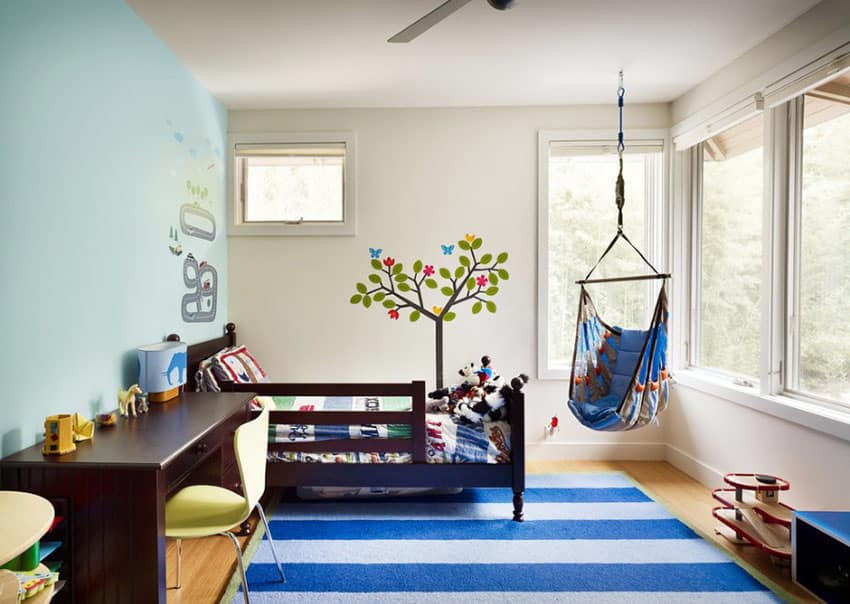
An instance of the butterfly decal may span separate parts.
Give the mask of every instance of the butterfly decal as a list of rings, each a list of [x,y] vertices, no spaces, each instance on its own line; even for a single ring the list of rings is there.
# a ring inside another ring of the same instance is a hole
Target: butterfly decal
[[[377,248],[377,249],[370,247],[369,250],[370,256],[372,259],[376,259],[380,258],[382,252],[382,248]]]
[[[444,244],[446,245],[441,244],[442,252],[445,255],[452,255],[453,251],[454,251],[455,245],[453,244]]]

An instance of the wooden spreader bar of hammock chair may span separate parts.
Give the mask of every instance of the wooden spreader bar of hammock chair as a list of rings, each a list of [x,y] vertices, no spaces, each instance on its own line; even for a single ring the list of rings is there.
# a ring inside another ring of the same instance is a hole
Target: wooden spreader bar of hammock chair
[[[584,279],[575,281],[575,283],[581,285],[599,283],[622,282],[631,281],[646,280],[667,279],[671,278],[671,274],[667,273],[660,273],[656,274],[608,278],[590,279]]]

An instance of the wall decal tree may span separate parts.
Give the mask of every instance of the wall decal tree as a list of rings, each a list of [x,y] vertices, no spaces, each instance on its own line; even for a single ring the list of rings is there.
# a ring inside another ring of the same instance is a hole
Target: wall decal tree
[[[461,303],[470,302],[472,314],[478,314],[484,309],[493,314],[498,309],[492,298],[499,294],[499,281],[507,281],[511,275],[502,266],[508,259],[508,252],[503,252],[496,255],[485,253],[479,256],[476,252],[483,246],[483,239],[469,233],[456,243],[461,252],[456,255],[458,263],[453,269],[443,267],[437,268],[418,259],[412,265],[412,272],[404,270],[404,265],[391,256],[382,257],[383,249],[369,248],[373,272],[368,275],[367,280],[371,285],[359,281],[356,285],[356,293],[350,297],[350,304],[361,304],[368,309],[375,303],[383,306],[391,320],[398,320],[403,312],[407,313],[408,320],[413,323],[424,317],[434,322],[436,329],[435,340],[436,384],[438,389],[443,386],[443,324],[454,320],[457,315],[453,308]],[[423,295],[427,289],[436,290],[444,297],[442,304],[427,305]],[[440,245],[443,256],[454,256],[455,244]],[[438,282],[437,274],[443,283]]]

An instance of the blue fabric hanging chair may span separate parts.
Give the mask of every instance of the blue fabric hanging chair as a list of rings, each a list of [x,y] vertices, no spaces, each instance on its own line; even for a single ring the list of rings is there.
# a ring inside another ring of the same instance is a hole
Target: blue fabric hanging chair
[[[599,259],[583,279],[577,282],[581,287],[568,405],[569,409],[582,424],[594,430],[611,431],[631,430],[656,421],[658,414],[666,408],[669,394],[668,374],[666,362],[668,309],[665,284],[670,275],[659,273],[623,231],[623,208],[625,203],[623,169],[623,153],[625,149],[622,121],[624,101],[623,75],[620,71],[618,92],[619,124],[618,141],[619,171],[615,188],[616,205],[618,210],[617,232]],[[663,279],[650,325],[647,330],[630,330],[609,326],[599,316],[584,285],[592,283],[636,281],[649,279]],[[590,280],[591,275],[619,240],[623,240],[651,270],[651,274]]]
[[[582,286],[581,291],[568,407],[578,420],[589,429],[604,431],[623,431],[637,428],[656,421],[657,415],[666,408],[669,394],[668,375],[666,362],[667,334],[666,323],[668,314],[665,287],[660,288],[651,324],[648,330],[630,330],[608,325],[600,318],[586,289]]]

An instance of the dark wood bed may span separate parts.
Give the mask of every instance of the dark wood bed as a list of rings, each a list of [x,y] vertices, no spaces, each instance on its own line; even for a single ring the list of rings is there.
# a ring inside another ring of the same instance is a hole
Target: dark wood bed
[[[413,381],[408,383],[305,383],[221,384],[222,389],[255,393],[263,395],[342,396],[409,396],[412,400],[412,411],[329,411],[315,412],[293,411],[272,411],[270,421],[274,424],[350,425],[369,424],[411,424],[412,439],[323,440],[318,442],[272,443],[270,449],[280,451],[318,452],[331,451],[374,452],[410,452],[413,463],[383,464],[351,463],[304,463],[282,462],[267,464],[267,485],[273,487],[356,487],[509,488],[513,491],[513,520],[523,520],[523,494],[525,489],[524,398],[520,391],[511,404],[509,421],[511,425],[511,463],[488,464],[482,463],[448,464],[428,463],[426,459],[426,398],[424,381]],[[226,347],[236,345],[236,327],[234,323],[227,323],[224,336],[188,346],[187,390],[195,390],[195,372],[200,362]],[[179,336],[172,334],[168,340],[179,340]]]

